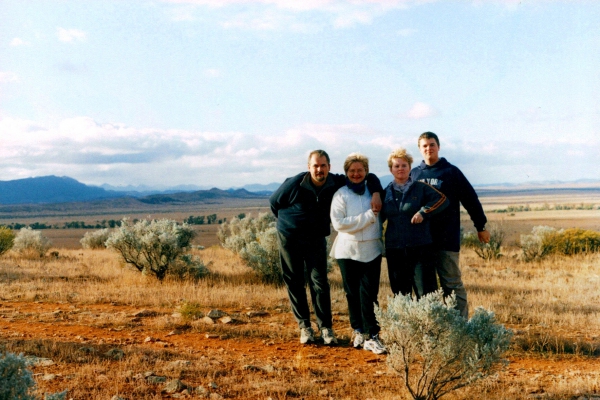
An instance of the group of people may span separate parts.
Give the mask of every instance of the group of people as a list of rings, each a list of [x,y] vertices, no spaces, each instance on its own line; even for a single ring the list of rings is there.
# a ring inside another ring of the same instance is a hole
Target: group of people
[[[305,289],[307,279],[317,324],[323,343],[329,345],[338,343],[332,325],[330,290],[327,274],[327,251],[326,238],[330,233],[330,224],[338,232],[330,253],[338,262],[348,304],[353,346],[381,354],[387,350],[379,338],[379,327],[374,310],[378,298],[382,256],[386,257],[390,286],[394,295],[409,295],[414,292],[417,298],[438,289],[438,279],[446,297],[454,292],[457,299],[457,307],[463,317],[468,318],[467,294],[462,281],[459,265],[460,235],[460,204],[467,210],[482,242],[489,242],[489,233],[485,230],[486,218],[476,192],[459,169],[439,156],[440,143],[436,133],[426,132],[419,136],[418,143],[424,161],[412,170],[413,157],[402,148],[392,151],[387,161],[394,180],[384,189],[376,175],[369,172],[369,159],[360,153],[352,153],[344,160],[344,175],[330,173],[330,158],[324,150],[314,150],[308,156],[308,170],[286,180],[270,198],[271,209],[277,218],[277,228],[283,278],[287,288],[292,310],[300,329],[300,342],[304,344],[315,343],[315,334],[311,326],[309,305]],[[387,224],[384,243],[382,239],[382,225],[386,220]]]

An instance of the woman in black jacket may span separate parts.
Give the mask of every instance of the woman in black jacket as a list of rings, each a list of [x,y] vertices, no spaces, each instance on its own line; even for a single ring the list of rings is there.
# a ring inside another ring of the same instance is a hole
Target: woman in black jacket
[[[419,262],[422,266],[422,282],[424,295],[437,290],[437,282],[434,265],[430,256],[432,239],[429,229],[429,221],[432,216],[440,212],[449,205],[445,195],[428,184],[418,181],[413,181],[410,176],[410,172],[413,159],[402,147],[392,152],[388,158],[388,165],[394,178],[385,190],[381,214],[382,221],[387,220],[387,226],[385,234],[385,244],[389,278],[392,292],[396,295],[400,293],[404,295],[411,294],[415,282],[414,277],[415,267]]]

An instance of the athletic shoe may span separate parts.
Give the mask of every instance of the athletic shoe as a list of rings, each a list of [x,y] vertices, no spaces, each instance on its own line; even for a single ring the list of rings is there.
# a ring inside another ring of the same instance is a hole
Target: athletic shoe
[[[376,335],[369,339],[364,342],[364,350],[372,351],[375,354],[383,354],[387,352],[387,350],[383,344],[381,343],[378,335]]]
[[[301,328],[300,333],[300,343],[303,344],[307,344],[314,343],[315,341],[314,333],[313,328],[310,327],[306,328]]]
[[[321,336],[325,345],[336,344],[338,342],[332,329],[330,328],[322,328],[321,331]]]
[[[358,348],[363,347],[363,345],[365,341],[363,333],[357,330],[355,330],[352,335],[353,345],[354,348]]]

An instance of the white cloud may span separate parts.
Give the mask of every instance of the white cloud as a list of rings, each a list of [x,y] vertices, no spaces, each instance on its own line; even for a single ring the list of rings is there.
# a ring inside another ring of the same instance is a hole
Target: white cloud
[[[61,27],[57,27],[57,35],[58,39],[62,42],[69,43],[77,41],[86,41],[87,34],[83,31],[78,29],[66,29]]]
[[[405,28],[405,29],[398,30],[397,33],[400,36],[404,37],[408,37],[413,35],[418,32],[418,30],[409,28]]]
[[[211,78],[215,78],[223,76],[221,70],[212,68],[210,69],[208,69],[204,70],[205,77],[206,76]]]
[[[2,83],[19,82],[20,80],[18,75],[12,72],[8,71],[0,71],[0,83]]]
[[[370,170],[381,176],[389,174],[386,160],[390,151],[400,146],[407,148],[418,164],[421,158],[416,145],[416,136],[403,134],[383,135],[367,126],[354,124],[331,125],[311,124],[291,127],[277,135],[268,136],[241,132],[206,132],[166,129],[141,129],[116,123],[99,123],[88,117],[77,117],[63,120],[54,124],[46,124],[13,118],[0,118],[0,131],[8,134],[0,136],[0,171],[4,180],[47,175],[69,176],[89,184],[172,186],[183,184],[228,188],[246,184],[279,182],[306,169],[307,155],[313,149],[324,149],[330,154],[333,172],[343,173],[342,165],[346,155],[358,151],[370,157]],[[600,163],[600,155],[593,152],[581,158],[581,145],[567,137],[536,142],[534,138],[510,141],[502,139],[459,140],[442,137],[441,155],[461,168],[473,184],[555,179],[558,175],[567,181],[572,176],[587,178],[595,176],[589,166]],[[588,149],[600,146],[600,139],[585,142]],[[561,163],[547,154],[560,154],[569,160]],[[589,171],[588,175],[582,176],[580,171]]]
[[[31,44],[27,42],[20,38],[16,37],[10,41],[9,45],[13,47],[16,47],[23,46]]]
[[[406,112],[403,116],[409,119],[421,119],[431,117],[437,115],[437,111],[431,106],[427,104],[420,102],[416,102],[411,108],[410,110]]]

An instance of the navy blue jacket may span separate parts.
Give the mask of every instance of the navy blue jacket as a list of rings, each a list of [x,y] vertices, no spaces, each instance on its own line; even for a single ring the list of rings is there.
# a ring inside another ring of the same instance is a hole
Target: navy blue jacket
[[[429,166],[423,161],[417,168],[412,169],[411,178],[430,184],[445,194],[450,202],[447,208],[431,221],[431,231],[433,238],[433,243],[442,250],[458,252],[460,248],[460,204],[464,206],[471,218],[477,231],[483,230],[487,221],[486,217],[475,190],[460,170],[455,166],[451,164],[444,158],[440,158],[436,164]]]
[[[318,195],[311,181],[310,172],[303,172],[293,177],[287,179],[270,197],[271,210],[277,218],[277,229],[284,237],[324,237],[330,235],[330,209],[333,196],[338,189],[346,184],[346,179],[345,175],[329,173],[325,182]],[[367,174],[367,187],[371,193],[383,191],[379,178],[373,174]]]
[[[432,216],[440,213],[447,207],[449,203],[445,195],[428,184],[414,180],[405,192],[401,193],[395,190],[392,182],[386,187],[381,214],[381,221],[388,220],[385,235],[385,247],[401,249],[408,247],[419,246],[433,243],[429,224]],[[423,217],[423,221],[418,224],[412,224],[411,219],[419,211]]]

